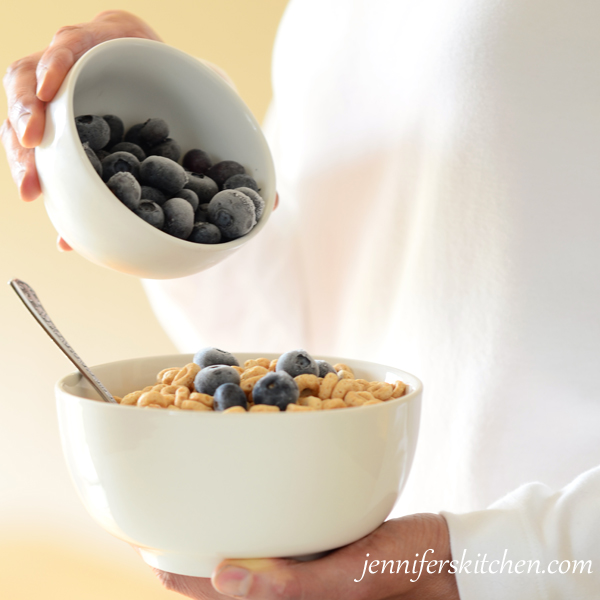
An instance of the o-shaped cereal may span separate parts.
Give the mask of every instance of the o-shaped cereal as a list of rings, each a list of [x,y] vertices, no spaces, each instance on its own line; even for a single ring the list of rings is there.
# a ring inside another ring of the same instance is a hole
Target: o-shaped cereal
[[[349,391],[344,398],[344,402],[349,406],[361,406],[368,401],[375,399],[373,395],[369,392],[359,391]]]
[[[355,379],[340,379],[334,388],[331,395],[332,399],[337,398],[343,399],[347,393],[351,391],[355,391],[355,392],[360,390],[360,385],[356,383]]]
[[[320,385],[319,391],[317,395],[321,400],[329,399],[335,387],[339,381],[338,375],[330,372],[323,379]]]
[[[264,367],[259,365],[254,366],[249,368],[243,371],[241,375],[241,380],[247,379],[253,377],[266,375],[268,373],[268,369]]]
[[[302,394],[305,390],[309,390],[311,392],[310,395],[315,396],[319,393],[320,386],[319,379],[316,375],[310,374],[304,374],[294,377],[299,389],[299,394]]]
[[[172,380],[172,385],[178,386],[185,386],[192,390],[193,388],[194,380],[197,374],[200,370],[200,368],[197,364],[193,363],[189,363],[176,373],[176,374]]]
[[[171,398],[160,393],[155,391],[150,391],[142,394],[137,401],[137,405],[140,406],[158,405],[165,408],[171,404]]]
[[[350,373],[353,379],[354,377],[354,373],[352,368],[345,364],[341,363],[336,363],[338,364],[333,365],[333,367],[338,373],[341,371],[345,371]]]
[[[392,393],[394,388],[392,384],[381,382],[372,382],[367,391],[371,392],[375,398],[383,401],[387,400],[392,397]]]

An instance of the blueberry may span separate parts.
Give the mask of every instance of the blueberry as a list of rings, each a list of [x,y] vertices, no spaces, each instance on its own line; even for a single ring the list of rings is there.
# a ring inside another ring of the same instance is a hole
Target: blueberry
[[[246,395],[240,386],[233,383],[226,383],[219,386],[214,393],[214,411],[222,411],[235,406],[240,406],[247,410],[248,406]]]
[[[183,157],[182,165],[186,170],[200,174],[207,173],[205,172],[213,165],[207,153],[199,149],[191,149]]]
[[[245,170],[243,166],[235,161],[229,160],[225,160],[215,164],[208,170],[207,175],[216,182],[221,189],[225,181],[234,175],[239,174],[244,174]]]
[[[297,383],[289,374],[284,371],[276,371],[267,374],[256,382],[252,392],[252,397],[255,404],[263,404],[277,406],[282,411],[286,410],[287,405],[298,401],[299,395],[299,389]]]
[[[318,377],[325,377],[329,373],[333,373],[337,375],[337,373],[333,366],[329,363],[323,360],[315,360],[318,367]]]
[[[235,189],[244,187],[249,188],[256,192],[260,191],[256,182],[251,176],[244,174],[236,174],[226,180],[223,185],[223,189]]]
[[[226,383],[231,383],[239,385],[240,381],[240,375],[235,369],[227,365],[211,365],[201,369],[196,376],[194,382],[195,391],[213,396],[218,387]]]
[[[286,352],[279,357],[277,363],[276,372],[280,372],[282,371],[288,373],[292,378],[302,374],[309,374],[318,375],[319,371],[319,368],[315,360],[304,350],[299,349]]]
[[[146,159],[146,154],[142,148],[138,145],[131,142],[124,141],[119,143],[118,143],[111,147],[111,153],[120,151],[124,151],[134,155],[138,159],[139,163]]]
[[[184,187],[187,182],[187,175],[183,168],[177,163],[167,158],[158,156],[150,156],[143,161],[140,166],[140,180],[143,185],[157,188],[169,195],[174,194]]]
[[[148,153],[150,155],[163,156],[170,159],[174,161],[178,161],[181,155],[181,147],[178,142],[170,138],[168,138],[163,141],[151,147]]]
[[[166,202],[167,198],[164,193],[157,189],[149,186],[145,186],[141,185],[141,195],[142,199],[151,201],[157,204],[162,206]]]
[[[128,172],[117,172],[109,179],[106,185],[126,206],[132,210],[137,209],[140,203],[141,195],[141,189],[139,184],[133,175]]]
[[[140,132],[145,123],[139,123],[134,125],[126,132],[124,137],[124,141],[128,142],[133,143],[141,147],[145,150],[144,145],[140,138]]]
[[[217,184],[210,178],[202,174],[195,172],[188,172],[189,179],[188,180],[184,187],[195,192],[198,197],[201,204],[210,202],[210,201],[219,191]]]
[[[187,238],[190,242],[205,244],[215,244],[221,242],[221,233],[217,226],[206,222],[195,222],[191,235]]]
[[[248,233],[256,224],[255,211],[252,201],[246,196],[236,190],[224,190],[215,195],[209,204],[208,211],[209,222],[215,224],[221,231],[223,235],[231,239],[236,239]]]
[[[166,139],[169,135],[169,128],[166,122],[160,118],[151,118],[142,124],[142,126],[139,131],[140,140],[147,146],[151,147],[160,143]]]
[[[109,126],[110,132],[110,137],[108,143],[105,145],[110,148],[123,140],[124,132],[124,125],[122,120],[118,117],[114,115],[104,115],[103,118]]]
[[[198,208],[199,204],[198,196],[192,190],[184,188],[178,191],[173,197],[182,198],[190,203],[194,211]]]
[[[173,198],[166,201],[162,206],[165,217],[163,231],[180,239],[187,239],[192,231],[194,224],[194,212],[189,202],[180,198]]]
[[[244,187],[236,188],[240,192],[241,192],[248,196],[253,203],[255,208],[256,218],[257,222],[261,218],[264,212],[265,202],[263,198],[253,189]]]
[[[93,150],[100,150],[106,146],[110,138],[110,128],[107,122],[101,117],[94,115],[84,115],[75,117],[75,124],[80,139],[82,143],[87,142]]]
[[[98,174],[102,177],[102,164],[96,153],[91,148],[88,142],[83,143],[83,148],[86,154],[92,165]]]
[[[197,351],[193,358],[193,362],[202,368],[213,365],[218,365],[239,366],[239,362],[235,356],[229,352],[218,349],[218,348],[207,347]]]
[[[95,153],[98,159],[101,161],[105,158],[111,154],[112,153],[104,149],[102,149],[95,152]]]
[[[137,209],[134,210],[135,213],[149,224],[159,229],[162,229],[165,219],[164,213],[161,206],[154,202],[142,199]]]
[[[103,177],[104,181],[108,181],[116,172],[129,172],[137,179],[139,178],[140,168],[140,163],[134,155],[127,152],[121,152],[112,153],[102,161],[103,173]]]
[[[205,204],[200,204],[196,211],[195,216],[195,222],[208,222],[208,208],[209,204],[207,203],[203,203]]]

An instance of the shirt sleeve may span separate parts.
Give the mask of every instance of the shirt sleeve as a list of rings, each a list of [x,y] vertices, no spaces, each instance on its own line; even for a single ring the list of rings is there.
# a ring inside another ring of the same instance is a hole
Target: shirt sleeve
[[[453,560],[450,568],[455,571],[461,600],[576,600],[598,599],[600,591],[600,466],[581,475],[560,491],[554,492],[540,482],[524,485],[495,503],[486,510],[462,514],[442,512],[448,523]]]

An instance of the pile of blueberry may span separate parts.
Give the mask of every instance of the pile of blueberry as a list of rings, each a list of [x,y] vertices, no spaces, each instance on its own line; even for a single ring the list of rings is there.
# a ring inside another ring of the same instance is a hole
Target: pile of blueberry
[[[191,149],[183,156],[182,165],[178,162],[182,153],[180,145],[170,137],[168,124],[162,118],[152,118],[133,126],[126,132],[122,120],[114,115],[83,115],[75,118],[75,124],[86,154],[97,172],[115,196],[143,220],[170,235],[193,242],[207,244],[223,243],[243,236],[251,231],[263,214],[265,203],[255,180],[246,174],[243,165],[231,160],[226,160],[213,164],[207,153],[199,149]]]
[[[278,358],[276,370],[265,375],[254,386],[252,396],[254,404],[264,404],[278,407],[281,411],[285,411],[288,404],[297,403],[299,396],[299,389],[294,377],[304,374],[311,374],[322,378],[330,372],[336,373],[334,367],[325,361],[315,360],[304,350],[293,350],[283,354]],[[196,353],[192,361],[202,368],[195,377],[194,386],[197,392],[214,396],[214,410],[221,411],[236,406],[248,407],[246,395],[240,386],[240,374],[232,366],[239,366],[239,362],[233,354],[216,348],[204,348]]]

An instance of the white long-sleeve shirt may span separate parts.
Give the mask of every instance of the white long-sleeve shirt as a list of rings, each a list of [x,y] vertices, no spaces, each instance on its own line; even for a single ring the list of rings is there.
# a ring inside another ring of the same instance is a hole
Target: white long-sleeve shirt
[[[454,553],[480,543],[482,532],[505,533],[508,554],[521,552],[524,537],[515,527],[503,530],[497,509],[477,513],[524,483],[541,482],[553,491],[570,485],[556,497],[536,486],[509,497],[502,514],[522,514],[530,531],[556,531],[538,539],[547,556],[596,551],[595,574],[577,579],[597,586],[569,589],[566,576],[539,587],[539,598],[597,598],[600,594],[600,554],[597,546],[583,544],[581,530],[600,538],[600,495],[597,485],[575,477],[600,465],[600,394],[597,381],[600,343],[600,2],[587,0],[292,0],[280,27],[273,60],[274,95],[267,130],[275,160],[281,204],[262,234],[217,268],[180,280],[145,283],[160,320],[182,351],[212,345],[235,351],[282,351],[302,347],[312,353],[344,356],[394,364],[421,377],[426,388],[421,433],[411,477],[394,514],[421,511],[468,512],[467,516],[448,516]],[[486,579],[486,598],[517,598],[504,590],[503,574]],[[482,598],[471,574],[457,574],[463,600]]]

